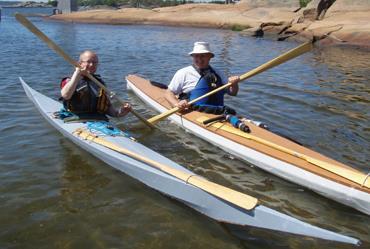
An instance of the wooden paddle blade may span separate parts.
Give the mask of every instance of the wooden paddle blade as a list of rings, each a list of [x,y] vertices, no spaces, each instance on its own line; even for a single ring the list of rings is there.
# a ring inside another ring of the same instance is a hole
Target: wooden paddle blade
[[[68,55],[56,44],[51,40],[41,31],[29,21],[26,17],[19,13],[16,13],[15,16],[16,20],[19,22],[30,31],[34,34],[40,39],[45,42],[48,46],[62,57],[68,62],[72,65],[76,67],[79,67],[78,63],[75,61]]]
[[[240,76],[240,80],[242,81],[255,75],[263,72],[271,68],[281,64],[298,56],[311,50],[313,46],[313,42],[307,42],[285,53],[266,63]],[[176,107],[164,112],[149,119],[148,118],[148,122],[154,124],[160,121],[177,112],[179,109]],[[207,93],[189,102],[190,105],[198,101],[216,93],[222,90],[231,86],[231,82],[224,85]]]
[[[193,176],[188,179],[188,183],[189,183],[197,187],[202,189],[207,192],[213,195],[221,198],[229,202],[242,208],[247,210],[251,210],[255,208],[258,203],[258,199],[248,195],[239,192],[225,187],[214,183],[207,180],[198,176]]]
[[[329,163],[323,161],[306,155],[287,148],[264,139],[256,136],[249,133],[244,132],[231,126],[231,125],[219,122],[211,124],[211,126],[229,133],[234,134],[239,136],[259,143],[269,147],[285,153],[301,159],[306,161],[314,165],[340,176],[360,185],[365,187],[370,188],[370,176],[368,176],[363,173],[352,168],[348,168],[340,166],[335,164]],[[203,116],[204,117],[199,117],[196,121],[202,124],[209,117]]]
[[[306,161],[310,162],[310,163],[320,167],[335,174],[343,177],[362,186],[369,188],[370,188],[370,176],[368,176],[354,169],[346,168],[342,167],[322,161],[321,160],[306,156],[303,155]]]
[[[108,148],[115,151],[126,155],[147,164],[164,172],[183,181],[188,184],[198,187],[206,192],[211,194],[235,205],[247,210],[251,210],[257,205],[258,201],[256,198],[247,195],[225,187],[209,181],[196,175],[184,172],[167,165],[158,162],[136,153],[125,148],[119,146],[115,144],[93,134],[86,130],[78,129],[73,134],[86,140],[88,140]]]

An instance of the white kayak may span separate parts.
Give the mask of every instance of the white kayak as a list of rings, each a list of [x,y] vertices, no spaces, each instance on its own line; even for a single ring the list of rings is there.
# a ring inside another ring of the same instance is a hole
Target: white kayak
[[[314,226],[259,204],[255,205],[252,210],[246,210],[213,195],[191,184],[150,165],[127,155],[82,137],[76,131],[88,129],[86,122],[76,122],[66,123],[59,118],[55,118],[54,113],[58,111],[62,108],[62,104],[32,89],[20,78],[23,87],[27,95],[45,119],[55,128],[74,143],[109,165],[154,189],[183,203],[188,206],[209,217],[223,223],[227,223],[239,226],[242,228],[248,226],[290,233],[305,236],[346,243],[354,244],[358,244],[360,240],[347,236]],[[151,160],[160,164],[166,165],[174,170],[195,176],[194,173],[163,156],[142,145],[126,135],[118,135],[112,136],[106,135],[102,136],[99,132],[95,133],[91,129],[88,131],[94,133],[94,139],[101,137],[110,143],[131,153],[142,155]],[[102,123],[100,120],[95,123]]]

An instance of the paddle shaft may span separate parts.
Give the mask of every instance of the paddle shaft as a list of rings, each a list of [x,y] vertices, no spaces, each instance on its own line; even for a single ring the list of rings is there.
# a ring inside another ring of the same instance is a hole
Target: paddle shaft
[[[334,164],[323,161],[287,148],[264,139],[241,131],[223,123],[218,122],[211,125],[217,129],[220,129],[225,131],[245,138],[259,143],[282,152],[298,158],[306,161],[321,168],[340,176],[358,184],[365,187],[370,188],[370,177],[368,180],[368,176],[354,169],[341,167]],[[200,118],[196,121],[203,123],[208,120]]]
[[[256,68],[240,76],[240,81],[245,80],[253,76],[263,72],[271,68],[279,65],[298,56],[311,50],[314,44],[310,41],[303,44],[291,50]],[[148,119],[148,122],[154,124],[181,110],[177,106],[171,109],[158,115]],[[193,100],[188,103],[190,105],[200,100],[216,93],[222,90],[231,86],[231,83],[228,83],[203,95]]]
[[[34,25],[24,16],[16,12],[15,17],[18,22],[19,22],[40,39],[45,42],[48,46],[50,48],[53,50],[62,57],[66,61],[75,67],[79,67],[80,69],[80,65],[67,54],[55,43]],[[122,104],[127,103],[118,97],[103,84],[89,73],[87,72],[86,71],[86,76],[101,88],[103,88],[108,95],[109,93],[108,97],[113,96],[118,102]],[[131,112],[134,115],[144,123],[151,128],[154,128],[154,125],[148,122],[147,120],[132,109]]]
[[[370,188],[370,180],[367,175],[363,174],[362,172],[356,171],[352,169],[341,167],[331,163],[325,162],[319,159],[314,158],[306,155],[287,148],[268,141],[255,136],[249,134],[245,134],[246,138],[257,142],[267,146],[288,154],[306,161],[312,164],[338,175],[358,184],[365,187]]]
[[[249,210],[253,209],[257,205],[258,201],[257,199],[253,197],[236,191],[217,184],[209,181],[199,176],[178,170],[172,167],[158,162],[150,159],[134,152],[117,145],[106,140],[93,134],[86,130],[79,129],[72,133],[82,138],[93,142],[123,154],[147,164],[162,171],[183,181],[188,184],[195,186],[217,197],[227,201],[244,209]]]

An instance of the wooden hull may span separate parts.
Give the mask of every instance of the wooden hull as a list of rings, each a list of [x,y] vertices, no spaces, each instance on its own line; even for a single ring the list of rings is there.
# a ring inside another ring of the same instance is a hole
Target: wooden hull
[[[246,161],[255,165],[264,170],[287,180],[308,188],[326,197],[356,209],[366,214],[370,215],[370,189],[363,186],[308,162],[304,160],[275,149],[260,143],[246,139],[213,126],[208,127],[203,125],[199,120],[206,117],[210,118],[215,116],[213,115],[193,111],[182,115],[178,113],[168,117],[173,121],[191,133]],[[166,111],[171,107],[164,97],[164,90],[153,85],[147,80],[134,75],[130,75],[126,78],[128,89],[132,90],[138,97],[155,109],[160,112]],[[291,141],[252,124],[250,124],[251,133],[255,136],[278,145],[322,161],[335,165],[344,169],[355,170],[350,167],[297,144]]]

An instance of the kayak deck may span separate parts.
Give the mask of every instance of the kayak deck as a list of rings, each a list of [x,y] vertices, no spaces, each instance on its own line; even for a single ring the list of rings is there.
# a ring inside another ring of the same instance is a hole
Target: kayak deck
[[[170,116],[170,118],[187,129],[212,143],[216,143],[219,147],[268,171],[277,174],[274,170],[275,161],[283,162],[285,166],[292,165],[301,171],[302,179],[307,172],[347,187],[351,189],[356,189],[364,195],[364,200],[357,209],[370,215],[370,189],[346,178],[331,172],[320,167],[305,160],[260,143],[229,132],[214,126],[205,126],[199,121],[208,118],[216,117],[215,115],[193,111],[189,113],[178,113]],[[347,170],[359,172],[348,166],[307,148],[300,145],[253,124],[248,124],[252,135],[288,149],[338,167]],[[151,84],[149,80],[133,75],[129,75],[126,79],[128,83],[128,88],[132,89],[140,98],[153,107],[162,112],[172,108],[164,97],[165,89],[157,87]],[[261,157],[261,153],[273,159],[268,167],[263,167],[256,158]],[[249,157],[248,153],[252,154],[259,151],[260,155],[253,158]],[[280,176],[288,180],[292,181],[291,176],[280,174]],[[230,126],[227,128],[238,130],[227,123],[223,123],[222,126]],[[236,147],[244,148],[244,151],[237,149]],[[321,192],[322,195],[328,196],[325,192]],[[284,170],[288,173],[288,167]],[[325,182],[321,184],[325,187]],[[339,196],[338,199],[344,198]],[[341,202],[345,204],[343,199]]]

